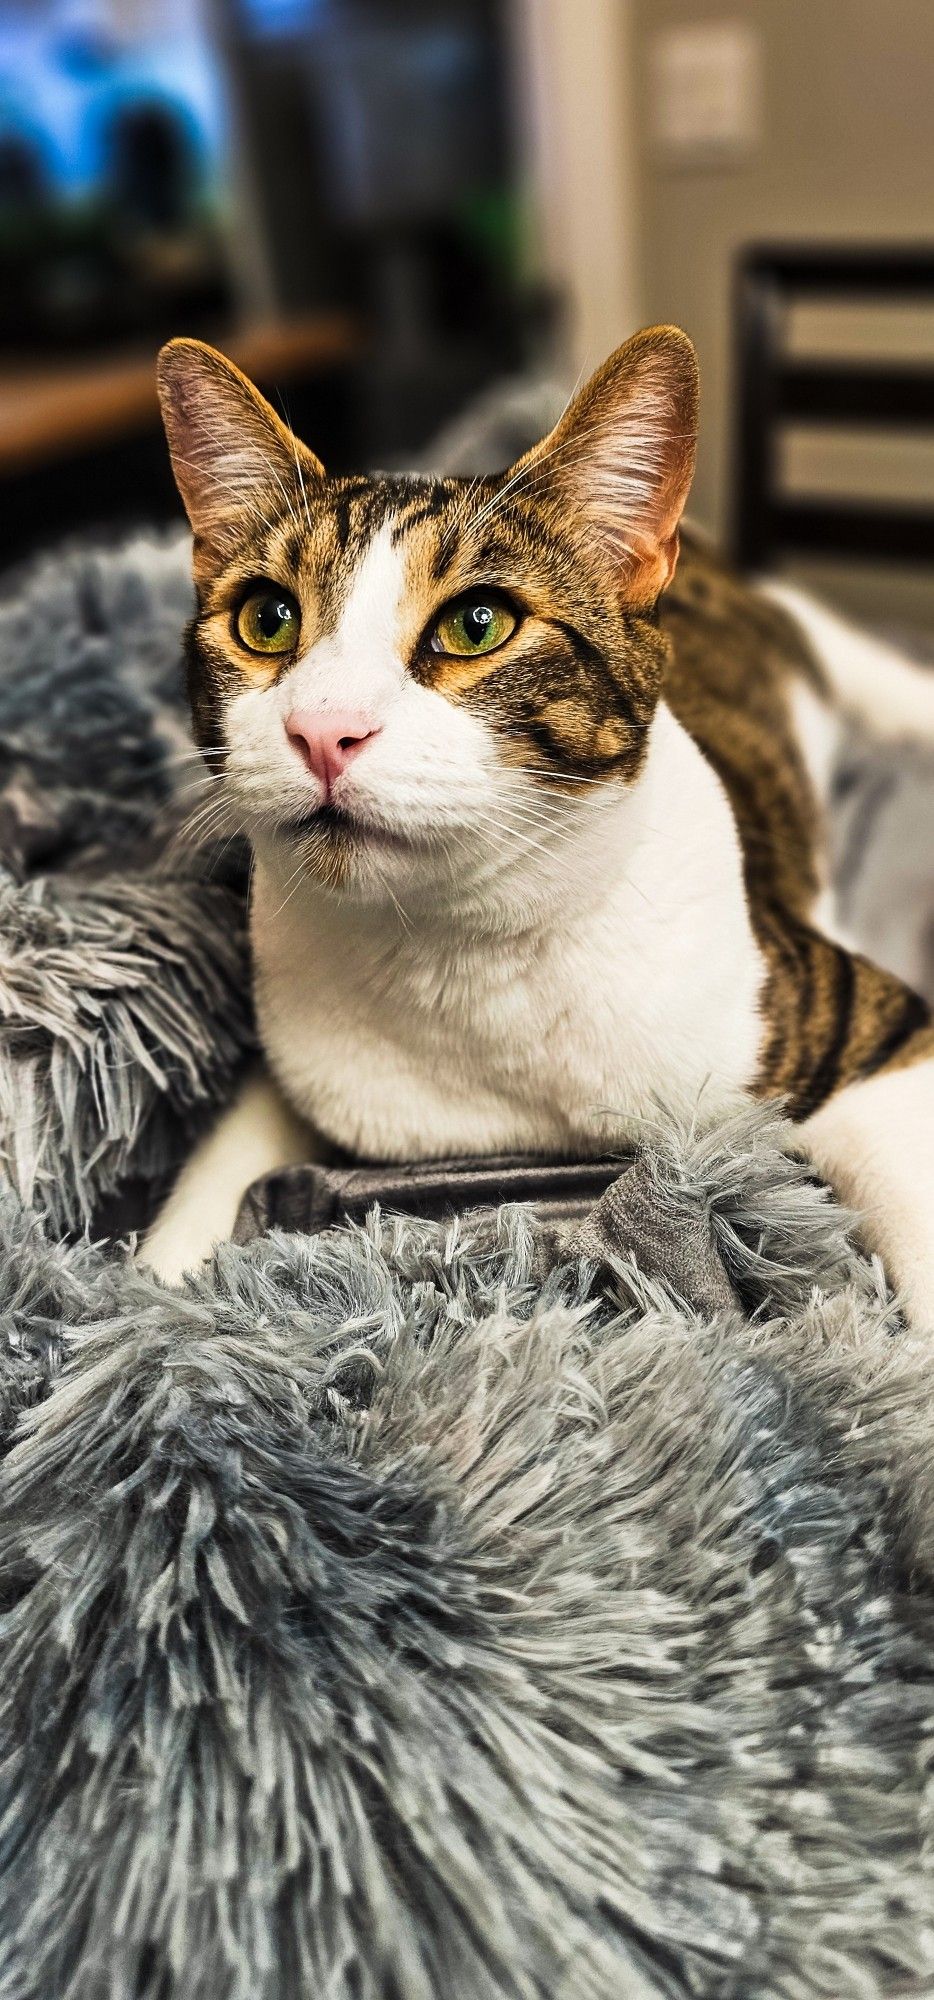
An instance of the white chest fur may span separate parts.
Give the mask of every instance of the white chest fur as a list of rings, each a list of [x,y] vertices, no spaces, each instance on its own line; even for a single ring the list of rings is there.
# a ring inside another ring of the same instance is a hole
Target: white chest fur
[[[658,712],[643,777],[600,822],[599,844],[526,925],[496,930],[460,919],[443,905],[419,916],[337,900],[312,883],[289,887],[295,857],[258,854],[251,919],[257,1008],[267,1059],[292,1105],[327,1137],[362,1155],[399,1158],[501,1150],[604,1149],[631,1134],[662,1103],[712,1120],[741,1095],[754,1076],[761,1033],[762,962],[749,925],[736,828],[719,780],[664,704]]]

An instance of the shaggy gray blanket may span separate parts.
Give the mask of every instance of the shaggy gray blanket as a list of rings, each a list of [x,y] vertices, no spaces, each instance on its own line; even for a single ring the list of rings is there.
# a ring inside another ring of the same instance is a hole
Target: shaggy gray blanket
[[[781,1153],[775,1122],[755,1113],[708,1141],[660,1128],[637,1163],[639,1196],[661,1254],[646,1275],[648,1235],[581,1237],[571,1255],[521,1206],[440,1223],[372,1214],[361,1224],[225,1247],[210,1274],[173,1293],[134,1269],[119,1245],[83,1240],[135,1183],[143,1206],[250,1046],[239,865],[174,840],[189,778],[178,692],[178,629],[188,598],[183,545],[142,541],[120,551],[57,556],[14,584],[0,608],[0,820],[7,863],[0,902],[0,1709],[0,2000],[776,2000],[920,2000],[934,1991],[934,1376],[926,1348],[902,1333],[879,1271],[854,1254],[834,1205]],[[685,1303],[681,1244],[702,1241],[722,1280],[699,1307]]]

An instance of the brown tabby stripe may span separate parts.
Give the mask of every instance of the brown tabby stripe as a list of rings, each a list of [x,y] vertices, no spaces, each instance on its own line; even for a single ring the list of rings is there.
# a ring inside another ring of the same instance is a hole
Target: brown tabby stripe
[[[794,1118],[806,1118],[841,1085],[871,1075],[885,1065],[930,1054],[930,1013],[925,1003],[891,974],[823,937],[807,921],[820,881],[820,831],[816,806],[794,734],[789,698],[796,678],[819,683],[819,674],[795,628],[779,609],[751,592],[697,543],[689,540],[673,584],[661,606],[661,621],[673,648],[664,686],[667,698],[719,774],[730,799],[743,845],[745,876],[753,926],[766,961],[765,1034],[756,1086],[761,1095],[783,1095]]]

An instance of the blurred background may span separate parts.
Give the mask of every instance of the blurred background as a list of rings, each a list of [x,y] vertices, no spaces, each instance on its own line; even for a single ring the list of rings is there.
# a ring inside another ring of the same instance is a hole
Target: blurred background
[[[8,560],[59,534],[178,514],[154,410],[153,357],[164,337],[185,331],[216,341],[242,363],[332,468],[426,462],[441,429],[448,459],[503,461],[549,421],[566,390],[639,323],[676,319],[697,341],[703,376],[703,438],[692,511],[747,567],[797,571],[869,618],[934,631],[934,0],[382,0],[0,0],[0,531]]]

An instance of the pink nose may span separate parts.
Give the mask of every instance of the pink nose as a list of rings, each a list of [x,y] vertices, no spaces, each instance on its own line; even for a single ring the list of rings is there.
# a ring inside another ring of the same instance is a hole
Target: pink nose
[[[335,781],[367,742],[374,740],[380,731],[357,713],[296,710],[291,713],[285,724],[287,736],[309,770],[329,792]]]

